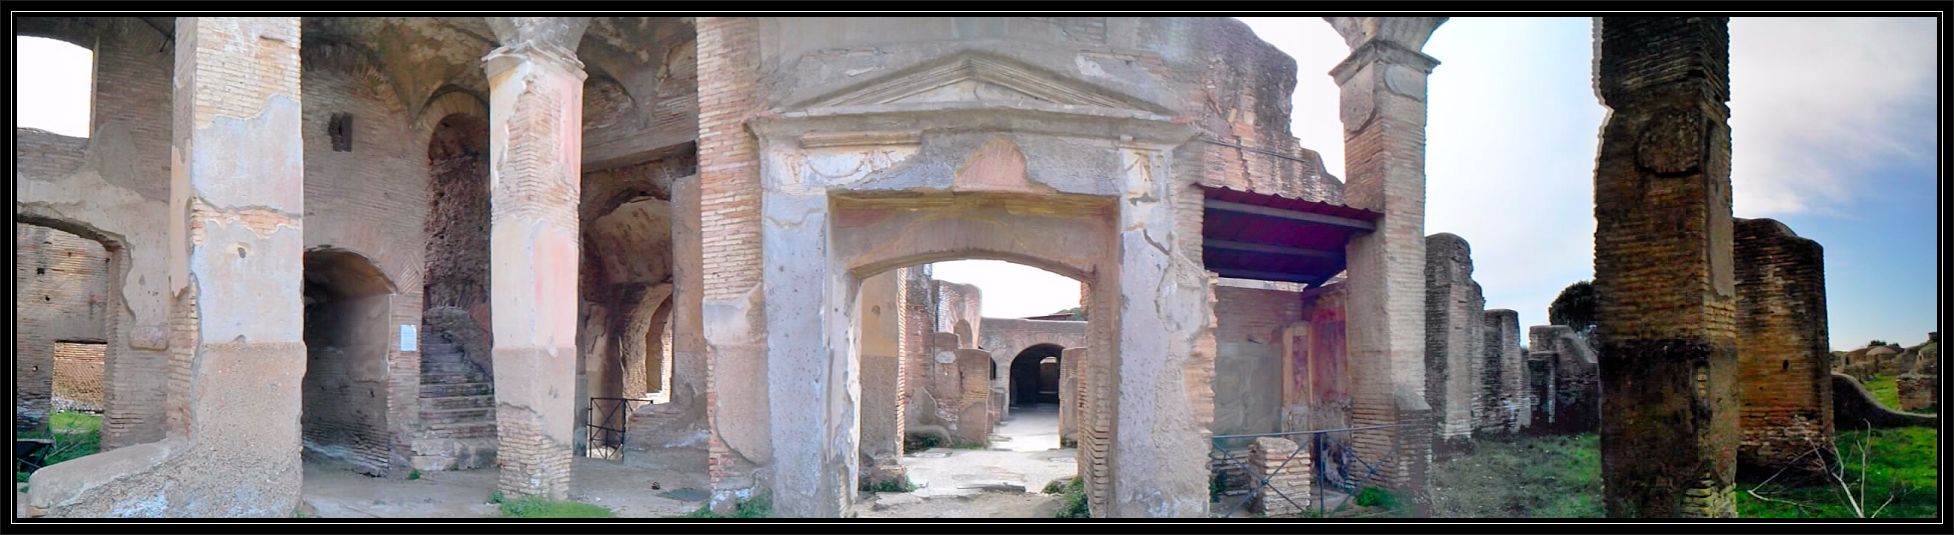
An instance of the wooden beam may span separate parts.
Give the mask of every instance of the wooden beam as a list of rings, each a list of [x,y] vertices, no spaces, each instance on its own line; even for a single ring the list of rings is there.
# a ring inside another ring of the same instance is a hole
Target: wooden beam
[[[1261,206],[1210,199],[1205,199],[1204,207],[1209,210],[1266,216],[1295,221],[1357,230],[1366,232],[1376,230],[1373,222],[1356,219]]]
[[[1321,279],[1313,278],[1301,274],[1229,269],[1223,269],[1212,269],[1217,274],[1224,277],[1240,279],[1280,281],[1302,283],[1312,285],[1321,284]]]
[[[1204,241],[1204,248],[1225,250],[1311,258],[1334,259],[1341,260],[1345,254],[1340,250],[1334,251],[1288,247],[1224,240],[1208,239]]]

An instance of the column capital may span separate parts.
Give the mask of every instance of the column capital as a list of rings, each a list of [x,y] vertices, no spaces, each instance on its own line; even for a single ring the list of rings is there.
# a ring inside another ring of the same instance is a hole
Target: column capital
[[[486,75],[491,79],[521,64],[532,63],[552,66],[573,75],[577,80],[581,81],[587,78],[583,63],[577,59],[574,52],[549,43],[522,42],[514,45],[499,47],[491,52],[482,59]]]
[[[1430,74],[1440,62],[1432,57],[1394,41],[1373,39],[1356,46],[1348,57],[1333,68],[1330,73],[1338,85],[1344,85],[1364,64],[1379,63],[1407,66],[1424,74]]]

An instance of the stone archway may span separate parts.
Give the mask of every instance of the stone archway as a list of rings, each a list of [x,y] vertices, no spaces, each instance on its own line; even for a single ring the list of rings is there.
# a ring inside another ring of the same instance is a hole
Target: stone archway
[[[387,424],[389,401],[389,315],[396,292],[393,284],[372,262],[360,254],[338,249],[318,248],[304,254],[304,339],[307,350],[306,372],[301,383],[301,432],[305,459],[374,476],[386,476],[395,457]]]
[[[1023,406],[1059,403],[1059,368],[1064,347],[1054,344],[1037,344],[1025,349],[1013,358],[1010,364],[1010,405]]]

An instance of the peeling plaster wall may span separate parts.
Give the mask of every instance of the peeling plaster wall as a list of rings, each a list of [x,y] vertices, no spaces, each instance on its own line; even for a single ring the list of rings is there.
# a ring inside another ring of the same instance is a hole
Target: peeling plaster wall
[[[109,300],[109,341],[105,366],[108,412],[103,423],[103,447],[109,449],[163,438],[168,372],[166,208],[170,193],[171,82],[174,62],[173,50],[159,32],[135,18],[90,18],[78,23],[73,19],[22,19],[21,35],[48,35],[91,48],[95,53],[95,91],[88,139],[71,138],[33,129],[16,129],[15,214],[26,222],[53,225],[105,243],[111,255],[114,299]],[[66,32],[40,26],[62,26]]]
[[[75,399],[74,379],[92,382],[92,398],[98,410],[102,404],[100,372],[104,353],[93,356],[95,377],[88,379],[78,375],[72,357],[74,351],[61,341],[107,341],[112,283],[111,256],[101,243],[47,227],[16,223],[15,395],[17,428],[37,427],[54,410],[61,410],[56,401],[61,398]],[[105,352],[106,347],[92,346]]]

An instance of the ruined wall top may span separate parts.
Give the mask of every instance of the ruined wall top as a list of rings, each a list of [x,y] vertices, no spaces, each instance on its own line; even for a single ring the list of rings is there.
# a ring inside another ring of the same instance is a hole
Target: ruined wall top
[[[1670,91],[1648,91],[1666,86],[1674,90],[1700,91],[1703,96],[1722,103],[1729,100],[1728,83],[1729,39],[1727,17],[1596,17],[1593,26],[1596,44],[1595,81],[1598,95],[1606,105],[1618,106],[1644,100],[1666,98]]]

